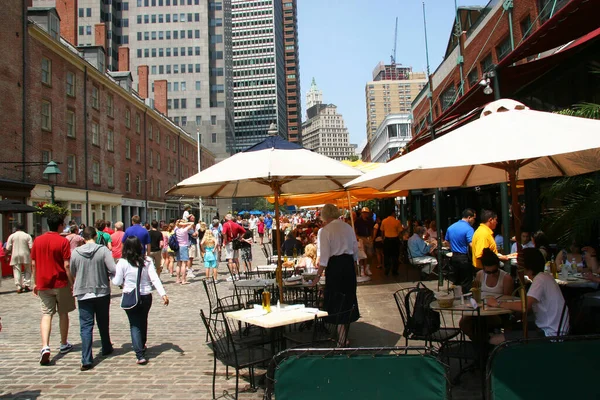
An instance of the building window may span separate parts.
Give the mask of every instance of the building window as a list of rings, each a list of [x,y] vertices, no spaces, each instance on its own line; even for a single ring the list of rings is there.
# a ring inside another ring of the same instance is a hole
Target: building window
[[[217,117],[215,115],[211,115],[211,125],[216,125],[217,123]]]
[[[150,150],[149,155],[149,166],[152,167],[153,167],[153,150]]]
[[[170,137],[168,134],[166,137],[166,145],[167,149],[170,149]]]
[[[42,102],[41,111],[41,128],[44,130],[51,131],[52,125],[52,114],[51,116],[52,110],[51,103],[48,101],[43,100]]]
[[[107,115],[111,117],[115,116],[114,115],[114,99],[112,94],[108,94],[107,97]]]
[[[110,165],[107,168],[107,181],[108,187],[113,188],[114,186],[114,167]]]
[[[65,116],[67,128],[67,133],[66,131],[67,137],[75,138],[76,134],[76,117],[74,112],[69,110],[67,110]]]
[[[100,165],[98,161],[93,161],[92,166],[92,172],[93,180],[93,184],[99,185],[100,183]]]
[[[127,172],[125,174],[125,188],[126,192],[130,192],[131,190],[131,181],[130,174],[131,173]]]
[[[127,128],[130,128],[131,126],[131,112],[129,108],[126,108],[125,111],[125,124]]]
[[[442,111],[444,111],[454,103],[456,99],[456,89],[455,87],[452,83],[451,86],[442,93],[441,98],[441,103]]]
[[[66,92],[68,96],[75,97],[75,86],[76,88],[75,79],[75,74],[71,72],[67,72],[66,75]]]
[[[141,180],[139,175],[137,176],[136,177],[136,193],[139,195],[141,195],[142,191],[142,180]]]
[[[480,64],[482,73],[483,74],[492,70],[493,68],[493,61],[491,53],[490,53],[482,60]]]
[[[159,144],[160,144],[160,131],[161,130],[157,129],[156,134],[156,143]]]
[[[98,87],[94,86],[92,88],[92,97],[91,95],[92,103],[92,107],[96,109],[99,109],[99,91]]]
[[[68,155],[67,158],[67,178],[68,182],[73,183],[77,182],[76,181],[76,156],[74,155]]]
[[[157,168],[160,172],[161,166],[161,160],[160,153],[157,153],[157,158],[156,156],[157,160],[156,162],[157,166]]]
[[[211,136],[211,141],[212,143],[216,143],[217,141],[217,135],[216,133],[212,133]]]
[[[136,133],[138,133],[138,135],[141,131],[141,120],[140,115],[136,113]]]
[[[131,143],[129,138],[126,138],[125,145],[125,153],[126,159],[131,159]]]
[[[140,144],[137,144],[136,147],[136,161],[137,163],[141,163],[141,148]]]
[[[469,87],[472,87],[478,84],[479,78],[478,80],[479,77],[477,68],[474,66],[473,70],[468,74],[467,78],[469,85]]]
[[[201,108],[201,98],[196,98],[195,100],[196,108]]]
[[[113,150],[114,152],[114,132],[113,130],[109,128],[107,131],[107,150],[112,152]]]
[[[46,58],[42,58],[42,83],[46,84],[47,85],[51,85],[51,62],[50,60]]]
[[[511,42],[509,37],[506,37],[495,49],[498,62],[500,61],[510,53],[511,49]]]
[[[522,36],[522,40],[528,37],[531,33],[532,29],[532,23],[531,18],[528,14],[520,23],[520,27]]]
[[[149,140],[153,140],[153,125],[151,124],[149,124],[148,134],[148,138]]]
[[[157,194],[156,192],[157,197],[161,197],[162,196],[161,187],[161,182],[159,179],[157,182]]]
[[[99,146],[99,126],[97,123],[93,122],[92,122],[91,126],[92,136],[92,144],[98,146]]]

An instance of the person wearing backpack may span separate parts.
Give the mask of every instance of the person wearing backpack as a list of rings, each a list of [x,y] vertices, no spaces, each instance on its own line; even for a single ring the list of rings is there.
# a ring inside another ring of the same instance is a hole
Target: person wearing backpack
[[[95,227],[97,232],[96,243],[100,245],[105,246],[110,250],[112,251],[112,240],[109,234],[103,231],[106,226],[106,222],[103,220],[97,220],[95,223]]]

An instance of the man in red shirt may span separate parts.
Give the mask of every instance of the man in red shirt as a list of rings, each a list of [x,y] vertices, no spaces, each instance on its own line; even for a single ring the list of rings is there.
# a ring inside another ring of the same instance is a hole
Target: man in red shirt
[[[111,235],[116,232],[112,229],[111,228],[111,221],[105,221],[106,225],[106,226],[103,231],[104,232],[109,234],[110,235]]]
[[[68,341],[69,320],[68,313],[75,310],[75,302],[72,293],[73,279],[70,272],[69,263],[71,254],[69,241],[60,234],[65,226],[61,215],[50,216],[47,220],[49,231],[35,239],[31,252],[32,266],[32,274],[35,284],[33,290],[34,294],[40,297],[42,313],[40,328],[42,341],[42,349],[40,353],[40,365],[46,365],[50,364],[50,353],[49,340],[53,315],[58,311],[61,338],[60,353],[64,354],[72,350],[72,346]]]
[[[225,218],[226,220],[222,230],[223,240],[225,247],[229,270],[231,271],[232,275],[239,277],[239,249],[233,250],[233,241],[236,239],[241,239],[245,232],[245,229],[240,225],[232,220],[232,214],[227,214]]]

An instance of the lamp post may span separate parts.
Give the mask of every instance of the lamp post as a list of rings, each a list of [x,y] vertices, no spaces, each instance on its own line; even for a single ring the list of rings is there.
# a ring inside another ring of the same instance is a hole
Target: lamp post
[[[56,162],[52,161],[50,161],[46,166],[46,167],[43,173],[49,176],[49,180],[51,183],[51,179],[50,177],[51,175],[55,176],[55,184],[49,183],[51,196],[51,204],[55,204],[55,193],[56,175],[62,174]]]

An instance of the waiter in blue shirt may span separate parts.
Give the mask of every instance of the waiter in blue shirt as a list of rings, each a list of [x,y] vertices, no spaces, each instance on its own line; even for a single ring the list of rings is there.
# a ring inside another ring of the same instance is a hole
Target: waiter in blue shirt
[[[469,254],[470,249],[474,232],[473,225],[476,219],[476,212],[472,209],[468,208],[463,211],[462,215],[462,219],[451,225],[446,232],[445,240],[450,246],[452,253],[451,264],[454,276],[454,284],[462,286],[463,293],[469,292],[472,286],[474,269]]]

